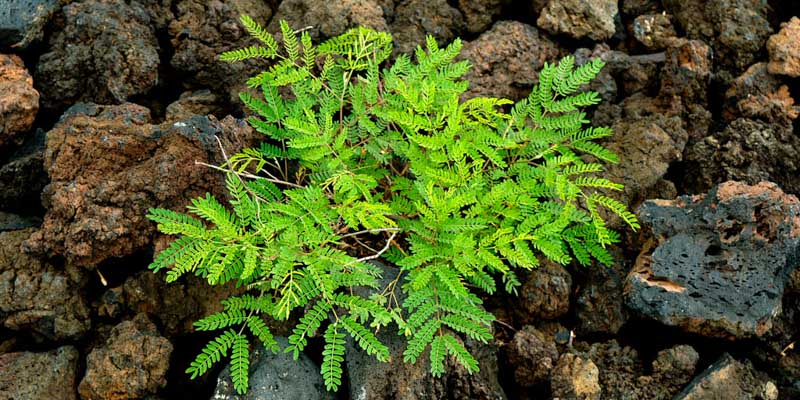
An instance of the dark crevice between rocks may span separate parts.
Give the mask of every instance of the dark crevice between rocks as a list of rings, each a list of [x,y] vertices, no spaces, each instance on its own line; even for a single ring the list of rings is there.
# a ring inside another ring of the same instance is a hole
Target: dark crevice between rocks
[[[158,77],[157,84],[146,93],[134,96],[128,99],[129,101],[150,108],[153,124],[161,124],[165,119],[167,106],[178,99],[184,90],[184,86],[180,74],[175,70],[171,64],[171,60],[175,52],[170,40],[171,38],[166,29],[158,29],[155,33],[159,48],[159,56]]]
[[[217,384],[217,378],[229,360],[226,358],[217,363],[205,374],[192,379],[185,371],[196,357],[209,342],[217,337],[220,332],[196,332],[194,333],[172,338],[170,340],[174,347],[171,357],[166,377],[168,384],[158,393],[165,399],[207,399],[212,397]]]

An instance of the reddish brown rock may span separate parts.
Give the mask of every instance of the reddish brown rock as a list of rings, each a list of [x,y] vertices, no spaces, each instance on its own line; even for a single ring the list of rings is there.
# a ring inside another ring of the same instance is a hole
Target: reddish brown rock
[[[29,130],[34,122],[39,106],[39,93],[33,88],[33,79],[26,69],[21,59],[17,56],[0,54],[0,150],[15,140],[20,134]]]
[[[394,18],[390,26],[390,30],[393,36],[396,52],[405,53],[411,53],[419,46],[425,47],[425,40],[427,35],[433,36],[441,46],[445,46],[461,35],[466,28],[463,15],[446,0],[409,0],[399,2],[394,11]]]
[[[592,360],[572,353],[566,353],[561,356],[552,372],[551,386],[553,395],[556,398],[583,400],[601,400],[604,389],[600,387],[599,379],[600,372]]]
[[[613,36],[615,32],[615,24],[614,20],[618,13],[618,1],[614,0],[551,0],[542,12],[537,20],[537,26],[554,34],[566,34],[577,39],[587,37],[592,40],[603,41]]]
[[[552,62],[558,59],[560,51],[556,44],[539,32],[536,28],[519,22],[507,21],[499,21],[490,29],[475,40],[465,44],[461,58],[469,60],[473,68],[464,76],[471,84],[466,96],[470,97],[481,96],[509,98],[516,101],[527,96],[531,88],[538,80],[538,72],[547,60]]]
[[[491,26],[493,22],[501,13],[504,6],[512,2],[509,0],[458,0],[459,9],[464,16],[466,24],[466,28],[469,32],[478,33],[485,31]]]
[[[374,0],[350,0],[317,2],[310,0],[286,0],[281,3],[267,30],[276,33],[280,32],[279,20],[285,20],[296,29],[311,26],[309,32],[314,40],[322,40],[339,35],[351,28],[362,26],[385,32],[389,30],[385,20],[383,10],[378,2]]]
[[[675,39],[668,42],[666,52],[666,62],[662,71],[661,96],[679,96],[685,104],[699,104],[705,106],[707,102],[707,91],[712,72],[713,62],[713,52],[711,48],[700,40]]]
[[[168,340],[160,336],[155,326],[143,313],[131,320],[123,322],[114,327],[104,345],[92,350],[86,361],[86,373],[78,388],[82,400],[117,400],[137,398],[153,393],[166,384],[166,375],[173,346]]]
[[[200,90],[182,93],[179,99],[167,106],[165,121],[177,121],[189,119],[196,115],[204,116],[210,114],[217,115],[222,114],[223,110],[221,98],[208,90]]]
[[[508,359],[509,364],[514,368],[514,381],[521,386],[533,386],[549,380],[551,373],[559,358],[557,348],[552,340],[548,341],[544,334],[538,331],[535,327],[528,325],[521,330],[516,332],[512,341],[507,345]]]
[[[45,165],[51,180],[43,195],[47,211],[42,228],[26,242],[28,251],[51,256],[62,254],[71,265],[93,266],[111,257],[123,257],[150,245],[156,226],[145,218],[150,207],[163,207],[184,211],[183,207],[192,198],[207,193],[224,193],[222,187],[223,177],[220,173],[195,164],[195,161],[219,164],[223,161],[215,136],[221,139],[230,155],[252,139],[253,131],[245,122],[228,117],[220,122],[213,117],[197,117],[179,122],[170,122],[160,125],[150,125],[149,110],[136,105],[106,106],[83,104],[71,108],[47,136]]]
[[[29,256],[21,252],[22,242],[28,238],[34,230],[28,229],[0,233],[0,322],[4,327],[25,335],[33,335],[36,340],[78,340],[90,329],[89,310],[81,294],[86,280],[77,268],[58,269],[48,263]]]
[[[796,17],[792,17],[790,21],[781,24],[781,30],[776,34],[770,37],[767,42],[767,46],[770,61],[768,65],[769,72],[774,74],[787,75],[793,77],[800,77],[800,18]]]
[[[555,319],[567,313],[569,309],[572,278],[568,271],[562,266],[554,262],[546,261],[537,268],[531,271],[521,278],[523,283],[519,289],[518,302],[514,310],[518,321],[527,324],[531,324],[546,320]]]
[[[76,377],[79,354],[73,346],[65,346],[52,351],[43,353],[23,352],[0,354],[0,399],[17,400],[37,399],[58,400],[73,400],[77,398],[75,388]]]
[[[738,400],[760,399],[765,400],[775,400],[779,399],[778,389],[766,374],[755,370],[749,361],[741,363],[725,353],[717,362],[710,366],[701,374],[694,379],[681,393],[674,397],[674,400],[694,400],[715,399]]]
[[[656,50],[663,49],[668,43],[670,39],[674,38],[677,34],[668,16],[664,14],[644,14],[635,18],[633,25],[633,29],[634,37],[648,49]]]
[[[797,118],[800,111],[800,107],[795,106],[795,101],[791,96],[788,88],[777,76],[770,74],[766,63],[756,63],[749,68],[740,76],[735,79],[725,93],[725,101],[723,111],[723,117],[729,122],[741,117],[753,119],[759,119],[771,123],[776,123],[786,126],[791,125],[792,121]]]

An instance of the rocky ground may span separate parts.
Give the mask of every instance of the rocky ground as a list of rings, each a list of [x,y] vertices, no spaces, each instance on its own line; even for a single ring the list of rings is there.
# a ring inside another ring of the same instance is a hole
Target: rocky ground
[[[237,289],[209,287],[191,278],[169,286],[145,267],[166,241],[143,216],[149,207],[180,208],[201,192],[223,193],[219,174],[194,165],[194,161],[220,162],[215,135],[231,153],[258,140],[244,121],[237,95],[247,78],[264,65],[218,63],[218,54],[249,42],[237,19],[244,12],[275,30],[281,18],[296,27],[311,26],[314,39],[324,39],[361,24],[393,33],[398,52],[409,52],[430,33],[443,44],[459,36],[466,42],[462,57],[472,62],[470,94],[524,98],[544,63],[573,53],[580,62],[599,56],[609,64],[592,87],[606,101],[592,112],[592,123],[612,126],[617,134],[606,144],[618,153],[622,162],[610,168],[611,176],[627,185],[622,199],[637,211],[644,228],[625,235],[613,268],[546,265],[526,275],[518,297],[496,297],[486,303],[499,319],[493,344],[466,343],[481,361],[481,374],[471,375],[455,367],[441,380],[429,377],[426,365],[379,364],[355,351],[347,360],[347,384],[336,396],[325,393],[318,374],[319,346],[313,344],[298,360],[259,352],[253,356],[250,399],[800,399],[800,201],[800,109],[792,99],[800,93],[800,3],[792,0],[74,0],[5,0],[0,6],[0,399],[235,399],[226,370],[219,369],[193,382],[182,371],[209,337],[194,332],[191,322],[218,309],[218,301]],[[392,333],[381,333],[396,355],[401,346]]]

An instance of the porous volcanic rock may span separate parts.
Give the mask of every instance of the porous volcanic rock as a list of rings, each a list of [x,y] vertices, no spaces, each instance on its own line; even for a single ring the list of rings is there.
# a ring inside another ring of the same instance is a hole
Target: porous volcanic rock
[[[496,18],[501,14],[503,7],[511,2],[510,0],[458,0],[458,7],[464,16],[467,30],[472,33],[479,33],[488,29]]]
[[[269,400],[302,399],[328,400],[336,398],[334,394],[326,390],[319,368],[307,355],[301,353],[296,361],[291,354],[280,351],[275,354],[259,346],[250,353],[250,364],[249,385],[247,393],[240,397],[234,388],[229,365],[224,369],[217,380],[217,385],[214,393],[211,398],[215,400]],[[288,339],[276,336],[276,340],[281,349],[288,347]]]
[[[267,30],[276,33],[280,32],[279,20],[286,20],[289,25],[296,29],[311,27],[308,31],[314,40],[318,41],[339,35],[351,28],[362,26],[385,32],[389,30],[385,20],[383,10],[378,2],[374,0],[350,0],[317,2],[312,0],[286,0],[281,2],[274,17]]]
[[[42,228],[26,242],[27,250],[39,254],[64,256],[69,263],[91,267],[110,257],[121,257],[132,254],[150,244],[156,227],[145,216],[150,207],[169,208],[184,211],[183,207],[190,199],[206,193],[223,193],[221,174],[199,165],[195,161],[219,164],[223,161],[215,136],[221,140],[228,154],[232,154],[253,138],[253,130],[243,121],[228,117],[220,122],[213,117],[197,116],[184,121],[150,125],[149,110],[129,103],[118,106],[100,106],[92,104],[80,104],[71,108],[47,135],[45,166],[51,179],[43,194],[47,211]]]
[[[77,268],[71,267],[60,269],[48,263],[24,254],[21,250],[21,244],[36,230],[30,229],[0,232],[0,321],[4,327],[23,334],[34,335],[35,339],[59,341],[80,339],[90,328],[89,310],[81,293],[86,281]]]
[[[53,13],[59,9],[59,0],[4,0],[3,6],[0,9],[0,49],[9,47],[18,48],[25,48],[32,43],[42,39],[44,27],[46,25]]]
[[[177,121],[189,119],[196,115],[202,116],[211,114],[218,115],[222,113],[223,109],[221,99],[211,91],[204,89],[202,90],[183,92],[179,99],[167,106],[165,121]]]
[[[86,361],[86,374],[77,388],[83,400],[105,400],[138,398],[155,393],[158,388],[166,384],[166,375],[173,346],[168,340],[160,336],[156,327],[143,313],[131,320],[122,322],[113,328],[105,344],[92,350]]]
[[[174,51],[170,64],[180,75],[185,85],[212,89],[232,104],[239,104],[238,93],[246,88],[245,82],[248,78],[267,68],[267,63],[255,60],[249,60],[245,62],[228,63],[219,61],[219,55],[226,51],[256,44],[256,40],[251,38],[239,20],[241,15],[246,14],[265,27],[273,14],[268,2],[261,0],[179,0],[174,3],[175,17],[168,25],[168,31]]]
[[[627,269],[622,254],[614,254],[615,264],[610,267],[598,265],[586,269],[587,278],[580,291],[575,301],[575,312],[578,322],[575,330],[579,336],[598,333],[611,334],[616,334],[627,320],[627,312],[623,303],[623,294],[624,279]]]
[[[389,27],[393,37],[396,52],[409,54],[415,50],[417,46],[425,47],[426,36],[431,35],[436,39],[440,47],[444,47],[462,34],[466,27],[463,15],[459,10],[450,5],[447,0],[406,0],[398,3],[394,11],[394,18]]]
[[[599,382],[599,378],[600,372],[592,360],[572,353],[566,353],[561,355],[555,367],[552,372],[551,387],[554,398],[581,400],[600,400],[602,397],[602,389]]]
[[[615,32],[615,24],[614,20],[618,13],[618,0],[551,0],[541,13],[537,21],[537,26],[555,34],[566,34],[577,39],[587,37],[592,40],[603,41],[613,36]]]
[[[137,2],[127,2],[123,0],[87,0],[66,5],[63,9],[65,27],[54,34],[49,41],[49,51],[40,57],[35,74],[35,83],[41,94],[43,108],[60,109],[77,101],[91,101],[99,103],[122,103],[132,96],[145,93],[157,84],[159,59],[157,41],[148,12]]]
[[[707,102],[707,93],[712,73],[713,61],[713,50],[702,41],[696,40],[676,39],[668,42],[665,52],[666,61],[662,71],[660,96],[679,96],[685,104],[699,104],[705,106]]]
[[[768,65],[769,72],[774,74],[787,75],[793,77],[800,77],[800,39],[800,18],[794,16],[788,22],[781,24],[781,30],[776,34],[770,37],[767,42],[767,46],[770,61]]]
[[[29,215],[43,213],[41,202],[41,193],[49,180],[44,167],[44,143],[45,131],[38,130],[33,134],[28,136],[22,145],[13,150],[6,160],[4,164],[0,165],[0,210]]]
[[[711,399],[744,400],[756,399],[767,400],[778,400],[779,394],[776,386],[767,375],[754,369],[749,361],[740,362],[726,354],[695,378],[682,392],[675,396],[673,400],[698,400]]]
[[[659,0],[621,0],[621,11],[625,14],[632,16],[636,16],[646,14],[650,14],[655,13],[661,10],[661,6]]]
[[[39,108],[39,93],[34,89],[32,78],[25,67],[22,59],[15,55],[0,54],[0,150],[14,141],[18,135],[29,130],[33,124]]]
[[[544,261],[540,266],[521,276],[522,285],[519,289],[519,295],[514,301],[518,303],[514,309],[515,319],[525,324],[532,324],[544,320],[550,320],[555,319],[567,313],[569,309],[572,280],[571,275],[562,265],[549,261]]]
[[[27,352],[20,352],[0,354],[0,398],[12,400],[35,399],[60,400],[73,400],[77,398],[75,389],[76,373],[79,355],[77,350],[71,346],[64,346],[52,351],[43,353]]]
[[[663,49],[667,44],[669,40],[674,38],[677,34],[668,16],[661,14],[644,14],[635,18],[633,24],[633,33],[635,38],[647,48],[653,50]]]
[[[770,73],[766,63],[756,63],[747,69],[743,74],[732,81],[730,87],[726,90],[722,116],[728,123],[741,117],[760,120],[770,123],[790,126],[800,113],[800,107],[795,106],[788,87],[777,76]]]
[[[714,185],[729,180],[735,180],[753,184],[763,181],[775,182],[788,193],[800,194],[800,179],[797,175],[800,171],[800,137],[793,133],[791,126],[741,118],[730,123],[724,130],[716,132],[688,148],[686,152],[687,171],[691,171],[684,183],[692,192],[704,192]]]
[[[538,80],[538,73],[546,61],[554,62],[560,55],[559,47],[534,27],[523,23],[512,21],[499,21],[488,31],[483,33],[475,40],[465,43],[461,58],[470,61],[472,67],[465,77],[470,83],[470,87],[465,95],[469,97],[481,96],[506,98],[514,100],[519,100],[527,96],[531,88]]]
[[[790,272],[800,259],[800,202],[795,196],[787,195],[774,183],[763,182],[753,186],[731,181],[716,186],[707,195],[683,196],[675,200],[655,200],[645,202],[638,210],[639,219],[653,234],[652,245],[646,245],[627,278],[625,292],[628,307],[640,314],[686,331],[711,337],[738,338],[762,336],[770,330],[773,319],[781,308],[781,297]]]
[[[533,326],[527,325],[520,330],[516,332],[512,340],[506,347],[509,363],[514,369],[514,382],[522,386],[533,386],[549,380],[552,371],[559,359],[559,354],[554,341],[548,341],[544,334]]]

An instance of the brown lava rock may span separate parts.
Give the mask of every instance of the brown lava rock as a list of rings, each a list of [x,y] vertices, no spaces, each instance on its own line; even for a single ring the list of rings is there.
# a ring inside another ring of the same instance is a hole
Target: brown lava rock
[[[70,105],[77,101],[91,101],[99,103],[120,103],[135,95],[144,94],[156,85],[158,77],[158,45],[148,12],[137,2],[128,2],[121,0],[90,0],[68,4],[63,9],[65,26],[53,35],[49,43],[50,51],[42,55],[37,65],[35,82],[40,91],[44,108],[55,109]]]
[[[492,24],[495,18],[501,14],[503,6],[509,4],[512,0],[458,0],[458,7],[464,16],[467,30],[472,33],[480,33],[488,29]]]
[[[165,121],[179,121],[189,119],[196,115],[204,116],[209,114],[218,115],[223,112],[222,102],[220,98],[212,92],[208,90],[196,90],[182,93],[179,99],[167,106]]]
[[[634,37],[647,48],[653,50],[663,49],[667,44],[670,39],[674,38],[677,34],[668,16],[661,14],[644,14],[635,18],[633,25],[633,29]]]
[[[741,117],[760,120],[785,126],[790,126],[793,120],[797,118],[800,112],[800,108],[794,105],[795,101],[791,96],[788,87],[776,76],[770,73],[766,63],[756,63],[747,69],[743,74],[732,81],[730,86],[726,91],[723,112],[724,119],[729,122]]]
[[[551,388],[554,398],[564,399],[585,400],[599,400],[602,398],[603,390],[600,385],[599,380],[600,372],[592,360],[572,353],[566,353],[561,356],[552,372]]]
[[[800,18],[794,16],[788,22],[781,24],[782,29],[776,34],[770,37],[767,43],[767,47],[770,61],[768,65],[769,72],[774,74],[787,75],[793,77],[800,77]]]
[[[756,371],[748,361],[742,363],[725,354],[716,362],[695,378],[681,393],[674,397],[674,400],[703,400],[707,399],[748,400],[755,399],[764,400],[777,400],[779,396],[777,387],[766,374]]]
[[[522,386],[533,386],[549,380],[553,369],[560,358],[555,344],[552,340],[547,340],[546,336],[531,325],[525,325],[523,329],[516,332],[512,340],[506,347],[509,364],[514,367],[514,382]]]
[[[517,320],[525,324],[530,324],[545,320],[555,319],[569,312],[569,307],[572,279],[570,274],[562,265],[549,261],[544,261],[540,266],[522,276],[522,285],[519,289],[519,296],[515,299],[518,303],[514,310]]]
[[[0,354],[0,399],[17,400],[73,400],[77,398],[75,389],[76,373],[79,355],[77,350],[71,346],[65,346],[52,351],[43,353],[23,352]]]
[[[123,322],[114,327],[104,345],[93,350],[87,357],[86,374],[80,383],[78,390],[83,400],[118,400],[142,397],[155,391],[166,384],[165,377],[173,347],[168,340],[160,336],[155,326],[144,314],[139,314],[132,320]]]
[[[20,333],[33,334],[37,340],[75,340],[81,338],[90,328],[89,310],[81,293],[86,280],[77,268],[58,269],[52,265],[21,252],[21,245],[34,231],[34,229],[0,232],[0,323],[7,328]]]
[[[613,36],[615,32],[615,24],[614,20],[618,13],[618,0],[551,0],[541,13],[537,21],[537,26],[554,34],[566,34],[574,38],[579,39],[586,37],[596,41],[603,41]]]
[[[0,54],[0,151],[5,146],[14,142],[18,135],[29,130],[33,124],[39,108],[39,93],[34,89],[32,78],[26,69],[21,59],[15,55]]]
[[[308,26],[312,27],[309,32],[315,41],[321,40],[339,35],[351,28],[359,26],[364,26],[380,31],[389,31],[384,16],[383,10],[377,1],[371,0],[316,1],[310,0],[286,0],[281,2],[275,15],[268,27],[269,32],[280,33],[279,21],[283,19],[293,28],[298,29]]]
[[[450,43],[454,39],[462,34],[466,27],[463,16],[459,10],[450,5],[447,0],[406,0],[398,3],[394,11],[394,18],[390,25],[390,30],[393,36],[396,52],[405,53],[412,53],[418,45],[424,48],[426,35],[431,35],[436,39],[440,46],[444,46]]]
[[[559,47],[534,27],[523,23],[511,21],[499,21],[490,29],[475,40],[465,44],[461,57],[470,61],[472,67],[465,77],[471,83],[466,97],[484,96],[508,98],[516,101],[527,96],[531,88],[538,80],[538,72],[546,61],[554,62],[560,54]]]
[[[154,207],[164,207],[183,211],[183,206],[192,198],[207,193],[222,193],[222,175],[194,162],[219,163],[223,161],[215,137],[219,137],[230,155],[252,140],[253,131],[245,122],[228,117],[220,122],[214,118],[197,116],[185,121],[150,126],[149,110],[136,105],[104,106],[81,104],[70,109],[47,135],[45,165],[51,180],[43,195],[47,211],[42,228],[26,242],[27,250],[40,254],[64,256],[69,263],[84,266],[93,266],[111,257],[121,257],[132,254],[150,244],[156,228],[146,217],[147,209]]]

